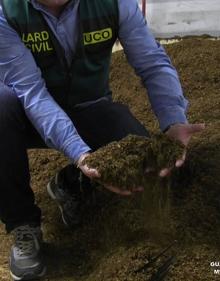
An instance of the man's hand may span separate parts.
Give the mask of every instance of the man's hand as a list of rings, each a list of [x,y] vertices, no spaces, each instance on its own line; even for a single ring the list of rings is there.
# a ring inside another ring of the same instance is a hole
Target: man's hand
[[[77,166],[83,173],[84,174],[88,177],[92,179],[93,178],[99,178],[100,176],[100,175],[96,169],[90,168],[86,165],[83,165],[82,163],[84,159],[90,155],[90,153],[84,153],[86,154],[82,154],[78,160],[76,164]]]
[[[200,132],[205,128],[205,124],[175,124],[170,127],[166,133],[169,138],[180,141],[186,148],[187,146],[192,136],[196,133]],[[185,150],[181,158],[176,160],[175,167],[180,168],[184,163],[186,156],[186,149]],[[167,167],[167,168],[162,169],[159,174],[160,177],[164,177],[170,174],[170,173],[172,169],[171,167]]]
[[[81,156],[77,162],[77,166],[86,176],[99,182],[99,179],[101,175],[99,173],[96,169],[90,168],[87,165],[83,165],[82,163],[85,158],[89,156],[89,153],[86,153],[82,155]],[[137,187],[132,190],[133,191],[121,189],[117,187],[110,185],[104,185],[102,184],[105,188],[112,192],[116,193],[123,196],[128,196],[134,193],[134,192],[138,192],[143,191],[143,188],[141,187]]]

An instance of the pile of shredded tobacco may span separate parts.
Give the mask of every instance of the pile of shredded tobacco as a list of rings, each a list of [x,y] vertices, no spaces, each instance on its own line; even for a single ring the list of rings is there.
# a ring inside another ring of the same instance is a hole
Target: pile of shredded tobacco
[[[170,140],[165,134],[157,134],[150,138],[134,135],[129,135],[121,140],[112,142],[94,152],[84,160],[83,164],[86,164],[88,167],[97,169],[101,176],[99,179],[100,183],[104,184],[108,184],[119,187],[123,189],[132,189],[132,188],[145,185],[146,177],[146,170],[149,169],[158,174],[162,168],[174,166],[176,160],[182,155],[184,148],[182,144],[176,141]]]

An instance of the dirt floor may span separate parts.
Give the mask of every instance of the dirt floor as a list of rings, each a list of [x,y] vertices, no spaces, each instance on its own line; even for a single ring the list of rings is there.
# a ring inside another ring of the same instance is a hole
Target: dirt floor
[[[155,184],[165,190],[170,190],[169,197],[169,210],[163,213],[154,211],[159,208],[157,202],[146,197],[145,193],[127,199],[121,198],[98,187],[95,193],[97,199],[88,202],[85,208],[85,217],[83,225],[74,231],[70,231],[63,226],[58,209],[49,198],[45,188],[47,183],[54,173],[67,163],[66,159],[57,152],[50,150],[33,150],[29,152],[33,188],[36,193],[37,202],[41,206],[43,214],[43,227],[45,242],[44,250],[49,271],[43,281],[148,281],[159,280],[158,271],[163,274],[164,269],[160,264],[172,265],[166,279],[168,281],[205,281],[220,280],[220,266],[211,267],[211,262],[220,262],[220,129],[220,41],[193,38],[165,47],[179,73],[185,94],[190,101],[190,105],[188,117],[190,122],[206,122],[206,130],[195,137],[190,144],[186,163],[183,168],[178,171],[174,171],[170,178]],[[150,109],[145,90],[141,83],[127,63],[122,51],[113,55],[113,61],[111,71],[111,83],[115,100],[128,104],[136,117],[152,132],[158,132],[158,124]],[[0,281],[10,280],[8,270],[8,254],[11,243],[10,237],[5,234],[3,226],[0,227]],[[172,244],[170,249],[147,267],[146,263],[153,260],[164,249]],[[219,269],[219,274],[213,271]],[[157,275],[150,279],[153,273]]]

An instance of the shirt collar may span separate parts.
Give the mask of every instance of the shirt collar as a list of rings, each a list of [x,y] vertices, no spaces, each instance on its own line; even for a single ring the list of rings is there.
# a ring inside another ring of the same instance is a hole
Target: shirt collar
[[[48,11],[46,7],[42,4],[40,3],[36,0],[26,0],[31,3],[35,9],[43,10],[44,11]],[[66,11],[72,8],[75,4],[75,2],[78,2],[75,0],[70,0],[66,7],[65,6],[65,11]]]

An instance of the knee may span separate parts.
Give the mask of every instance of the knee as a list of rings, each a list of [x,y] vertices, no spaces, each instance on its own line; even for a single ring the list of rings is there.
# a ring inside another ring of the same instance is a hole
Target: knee
[[[13,120],[17,117],[22,115],[23,114],[22,109],[22,107],[19,100],[14,93],[10,88],[5,86],[0,83],[0,123],[4,122],[5,124]]]
[[[19,103],[19,101],[18,99],[12,90],[8,87],[4,85],[0,84],[0,105],[1,111],[5,109],[8,111],[9,110],[14,107],[17,107]]]

